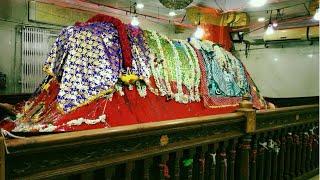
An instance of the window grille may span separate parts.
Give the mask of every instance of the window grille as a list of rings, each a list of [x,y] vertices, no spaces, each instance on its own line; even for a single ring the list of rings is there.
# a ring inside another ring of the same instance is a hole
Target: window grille
[[[45,76],[45,74],[42,70],[43,65],[49,52],[51,45],[56,37],[58,33],[54,33],[47,29],[31,27],[24,27],[22,30],[22,58],[21,77],[22,93],[30,93],[34,92],[41,83]]]

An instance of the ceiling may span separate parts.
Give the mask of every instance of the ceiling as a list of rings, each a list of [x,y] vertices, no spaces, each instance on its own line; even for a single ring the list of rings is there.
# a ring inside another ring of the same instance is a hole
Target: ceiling
[[[254,29],[264,27],[269,21],[271,11],[272,13],[272,19],[278,18],[278,21],[288,21],[290,18],[291,23],[299,25],[308,24],[310,20],[310,16],[308,10],[310,4],[315,4],[318,6],[318,0],[268,0],[267,4],[259,8],[253,8],[248,5],[248,0],[195,0],[187,7],[196,6],[201,6],[208,7],[220,10],[223,13],[230,11],[240,11],[248,13],[250,20],[249,27],[244,27],[247,29]],[[170,20],[190,27],[191,25],[185,17],[186,11],[185,9],[179,10],[175,10],[176,16],[172,17],[169,16],[170,9],[166,8],[157,0],[37,0],[39,1],[50,2],[63,5],[68,4],[75,8],[86,10],[90,9],[92,11],[101,12],[105,12],[116,15],[128,17],[133,10],[132,6],[135,2],[144,4],[144,9],[137,9],[138,16],[144,16],[148,18],[148,20],[158,23],[160,18],[165,24]],[[257,21],[259,17],[264,17],[266,21],[262,22]],[[281,9],[281,17],[277,16],[277,9]],[[318,22],[310,22],[312,23],[318,23]]]
[[[307,15],[308,13],[305,7],[309,7],[311,0],[268,0],[267,4],[260,8],[253,8],[248,6],[248,0],[195,0],[188,6],[205,6],[214,8],[222,10],[222,12],[233,11],[244,11],[248,13],[252,22],[254,22],[260,17],[265,17],[267,20],[271,14],[267,14],[267,9],[268,10],[273,10],[272,13],[275,18],[276,14],[276,9],[287,7],[283,10],[284,14],[284,18]],[[166,8],[157,0],[101,0],[87,0],[89,2],[107,6],[121,9],[130,11],[130,4],[133,4],[135,2],[144,4],[144,9],[137,9],[137,13],[138,13],[155,17],[159,17],[165,19],[171,19],[178,22],[186,22],[183,18],[185,14],[185,10],[177,10],[175,11],[177,15],[173,18],[169,16],[170,9]]]

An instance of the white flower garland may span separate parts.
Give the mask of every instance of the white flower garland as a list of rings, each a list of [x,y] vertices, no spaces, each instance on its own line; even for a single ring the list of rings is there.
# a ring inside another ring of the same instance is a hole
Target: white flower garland
[[[167,94],[172,96],[173,94],[173,93],[171,89],[171,84],[170,86],[168,67],[166,61],[165,62],[165,57],[163,49],[158,35],[155,31],[152,31],[152,37],[156,40],[157,46],[159,50],[161,59],[163,60],[164,79],[166,87],[166,90]]]
[[[194,63],[192,58],[186,45],[186,41],[180,40],[179,40],[186,54],[188,59],[189,67],[190,77],[187,78],[185,83],[190,93],[189,99],[190,101],[194,101],[195,99],[194,89],[195,81],[195,74]]]
[[[185,46],[188,47],[191,52],[194,65],[195,69],[194,76],[195,80],[194,85],[194,97],[196,101],[200,101],[199,85],[200,85],[201,72],[198,60],[198,57],[196,53],[192,47],[189,43],[185,42]]]
[[[161,86],[160,80],[159,77],[159,68],[156,68],[155,65],[155,59],[156,59],[155,55],[150,52],[150,60],[151,58],[150,62],[151,72],[153,75],[156,85],[156,86],[158,89],[153,88],[150,86],[148,86],[150,91],[156,94],[157,95],[159,95],[159,91],[160,91],[160,95],[163,96],[165,95],[165,91]]]
[[[163,36],[163,38],[167,40],[169,43],[174,53],[174,57],[173,58],[175,62],[175,69],[177,88],[177,94],[175,94],[175,99],[177,102],[181,102],[185,103],[185,100],[183,99],[186,99],[184,93],[183,95],[182,81],[182,77],[181,64],[182,64],[180,59],[179,56],[178,52],[175,46],[172,42],[172,41],[167,38],[168,37]]]
[[[85,124],[89,125],[93,125],[101,122],[106,122],[106,115],[104,114],[100,116],[96,119],[91,119],[81,118],[83,117],[69,121],[66,124],[69,126],[78,126],[84,123]]]
[[[141,82],[140,81],[136,81],[137,90],[139,95],[141,96],[139,97],[146,97],[147,93],[146,89],[146,85],[145,84],[141,84]]]

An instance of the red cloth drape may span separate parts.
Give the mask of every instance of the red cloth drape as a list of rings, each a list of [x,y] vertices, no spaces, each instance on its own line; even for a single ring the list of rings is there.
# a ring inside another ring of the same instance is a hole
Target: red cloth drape
[[[231,47],[232,47],[232,43],[230,35],[231,28],[226,26],[219,26],[211,24],[203,24],[200,26],[204,29],[205,33],[203,39],[209,40],[218,44],[222,45],[226,50],[230,51]]]
[[[234,112],[238,107],[230,107],[208,108],[205,107],[203,101],[184,104],[179,103],[173,100],[168,100],[164,97],[158,96],[149,91],[148,92],[145,98],[140,97],[136,89],[130,90],[124,88],[125,96],[120,96],[119,93],[115,93],[111,101],[104,98],[100,98],[69,113],[65,114],[57,109],[56,98],[59,87],[57,82],[54,80],[50,82],[50,86],[47,90],[43,90],[40,94],[33,99],[33,106],[36,106],[40,102],[45,104],[45,113],[41,116],[41,120],[37,123],[46,124],[52,124],[58,127],[55,132],[69,131],[73,131],[99,128],[120,126],[134,124],[160,121],[210,115],[220,114]],[[78,118],[95,119],[104,114],[106,115],[106,122],[102,122],[92,125],[83,124],[71,126],[67,125],[67,122]],[[11,122],[3,122],[0,125],[0,127],[10,131],[14,128],[14,124]]]

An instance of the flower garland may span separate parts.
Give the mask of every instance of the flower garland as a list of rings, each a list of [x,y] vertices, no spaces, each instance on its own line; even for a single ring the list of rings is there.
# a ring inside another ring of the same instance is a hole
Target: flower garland
[[[192,46],[188,43],[186,43],[187,46],[191,52],[192,55],[194,60],[196,73],[195,74],[195,79],[196,77],[195,84],[195,100],[199,102],[200,100],[200,93],[199,89],[201,76],[201,71],[199,63],[198,57],[195,51]]]
[[[146,84],[141,81],[136,81],[137,90],[139,95],[141,96],[139,97],[146,97],[147,93],[146,88]]]
[[[69,126],[78,126],[82,124],[93,125],[99,123],[105,123],[106,121],[106,115],[104,114],[100,116],[96,119],[90,119],[82,118],[82,117],[77,119],[71,120],[66,123]]]
[[[201,72],[199,64],[197,55],[195,51],[187,41],[183,41],[183,43],[182,43],[184,48],[189,55],[193,64],[192,66],[194,67],[194,77],[193,75],[194,81],[194,100],[196,101],[200,101],[199,85],[200,85]],[[190,56],[189,52],[190,50],[191,54]],[[191,56],[192,54],[192,58]]]
[[[163,35],[159,35],[154,32],[146,32],[146,37],[149,38],[148,43],[151,48],[153,44],[152,40],[155,40],[154,50],[159,54],[161,59],[164,59],[159,66],[156,62],[151,61],[151,68],[156,84],[159,89],[170,89],[172,93],[170,94],[166,90],[165,94],[169,95],[173,95],[174,99],[178,102],[182,103],[186,103],[200,100],[199,90],[200,78],[201,74],[200,68],[198,64],[197,56],[191,46],[185,41],[181,41],[179,40],[173,41]],[[176,92],[173,92],[171,85],[172,81],[175,81],[176,85]],[[185,94],[183,89],[183,85],[187,87],[189,94]],[[167,41],[168,45],[164,45],[161,40]],[[182,60],[189,64],[183,66]],[[177,46],[181,47],[178,52]],[[163,79],[165,84],[161,83]],[[165,46],[167,49],[164,49]],[[171,76],[170,78],[169,73]],[[160,73],[163,72],[163,74]]]
[[[173,60],[175,63],[175,71],[177,87],[177,92],[174,96],[174,97],[177,102],[181,102],[186,103],[187,99],[185,95],[183,94],[182,83],[182,78],[181,65],[181,61],[180,61],[178,52],[175,46],[171,40],[170,40],[165,36],[160,36],[164,39],[169,42],[170,45],[172,49],[174,54],[173,56]],[[172,69],[172,73],[173,75],[173,71]]]
[[[195,72],[193,59],[192,58],[185,44],[185,41],[181,40],[178,40],[178,41],[181,45],[184,51],[187,56],[188,61],[189,65],[189,67],[188,68],[190,73],[189,76],[186,76],[185,84],[188,89],[190,93],[189,99],[190,101],[194,101],[195,97],[194,92],[195,76]]]
[[[165,59],[164,51],[161,44],[160,39],[160,38],[156,32],[154,31],[152,31],[151,34],[152,35],[151,37],[156,41],[157,47],[159,51],[160,57],[162,61],[164,73],[164,78],[166,89],[166,94],[170,96],[173,96],[173,92],[172,92],[170,83],[169,78],[169,71],[167,63]]]
[[[166,89],[165,84],[163,87],[161,81],[163,80],[161,79],[160,78],[161,74],[161,70],[163,70],[162,65],[161,59],[159,58],[158,57],[159,52],[156,51],[158,51],[157,45],[150,31],[144,31],[144,35],[146,39],[147,45],[149,49],[150,55],[150,64],[151,72],[153,76],[154,82],[155,80],[156,87],[152,87],[151,84],[148,84],[148,88],[149,90],[157,95],[160,93],[161,96],[165,96],[166,94]],[[153,52],[154,51],[155,51],[157,52]]]

